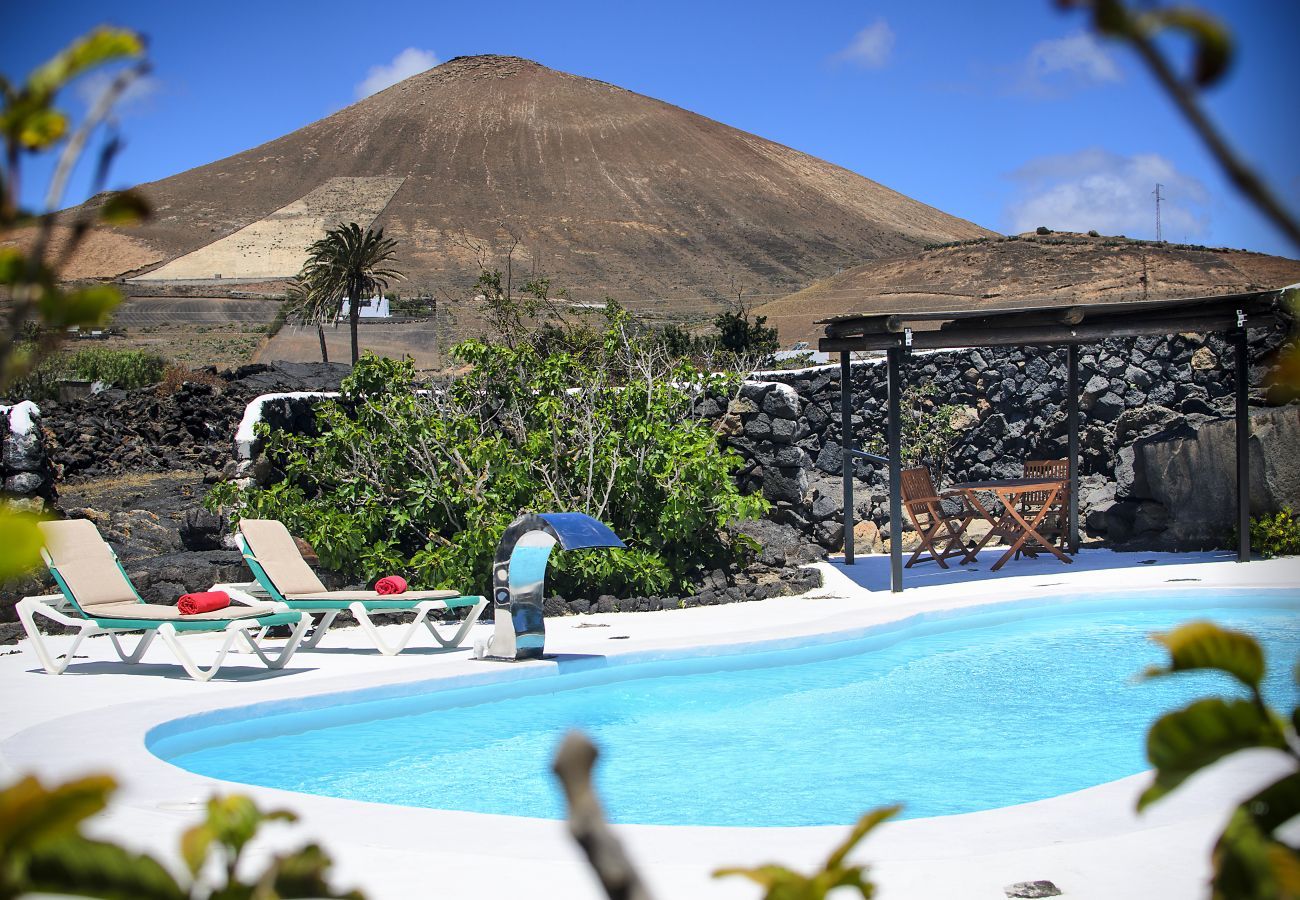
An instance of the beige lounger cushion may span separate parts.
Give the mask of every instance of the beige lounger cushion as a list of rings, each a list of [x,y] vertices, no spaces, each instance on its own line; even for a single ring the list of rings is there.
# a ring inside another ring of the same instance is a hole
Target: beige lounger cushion
[[[295,542],[285,526],[277,520],[242,519],[239,526],[252,554],[280,593],[286,597],[293,595],[310,594],[314,595],[326,592],[326,588],[302,557]]]
[[[242,519],[239,526],[251,552],[281,594],[288,600],[369,601],[383,600],[406,601],[445,600],[461,596],[459,592],[452,590],[408,591],[400,594],[382,595],[372,590],[346,591],[329,591],[303,559],[297,545],[285,526],[278,520]]]
[[[122,573],[116,561],[110,557],[91,556],[83,559],[58,563],[55,568],[68,587],[79,606],[88,613],[106,604],[130,603],[138,605],[138,598],[129,582]]]
[[[179,621],[184,622],[207,620],[223,621],[247,618],[273,614],[277,611],[273,604],[234,605],[222,609],[188,615],[182,614],[177,607],[163,604],[142,603],[134,601],[97,605],[91,610],[85,610],[95,618],[110,618]]]
[[[271,614],[277,611],[274,604],[235,605],[219,610],[189,615],[182,614],[177,607],[163,604],[141,603],[114,560],[91,559],[65,563],[56,567],[81,608],[87,615],[100,618],[153,619],[180,621],[209,620],[226,620]]]
[[[408,591],[397,594],[382,595],[372,590],[343,590],[341,591],[318,591],[292,594],[285,592],[284,596],[288,600],[372,601],[409,601],[444,600],[462,596],[455,590],[434,590]]]
[[[85,560],[89,558],[114,559],[114,555],[109,545],[105,542],[92,521],[84,519],[74,519],[37,523],[45,539],[45,548],[55,566],[68,562]]]

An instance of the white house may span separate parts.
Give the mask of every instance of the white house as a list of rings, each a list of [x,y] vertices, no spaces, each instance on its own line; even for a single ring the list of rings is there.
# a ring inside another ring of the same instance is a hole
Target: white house
[[[390,318],[390,306],[387,297],[377,296],[363,301],[359,311],[359,317],[363,319],[370,318]],[[341,319],[346,320],[350,314],[350,299],[344,298],[341,309]]]

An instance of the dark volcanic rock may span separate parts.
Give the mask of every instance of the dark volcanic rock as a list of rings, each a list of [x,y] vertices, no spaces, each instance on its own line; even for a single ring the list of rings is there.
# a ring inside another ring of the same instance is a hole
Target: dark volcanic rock
[[[188,381],[172,394],[162,395],[156,386],[129,391],[112,390],[67,403],[49,404],[42,422],[49,437],[49,457],[66,481],[112,474],[222,468],[230,458],[234,433],[249,401],[261,394],[298,391],[335,391],[349,367],[337,365],[280,363],[273,366],[255,365],[222,374],[220,385]]]
[[[221,517],[203,508],[195,508],[186,512],[179,528],[179,539],[186,550],[196,551],[217,550],[222,549],[222,541],[226,534],[225,523]]]

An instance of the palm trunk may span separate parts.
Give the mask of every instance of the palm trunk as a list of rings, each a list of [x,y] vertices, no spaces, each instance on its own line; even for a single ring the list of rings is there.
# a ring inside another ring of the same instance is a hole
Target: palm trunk
[[[322,359],[322,362],[327,364],[329,363],[327,345],[322,322],[318,321],[317,326],[318,335]]]
[[[359,311],[361,302],[359,286],[356,282],[352,282],[349,292],[351,297],[349,313],[349,321],[351,336],[351,360],[354,367],[359,360],[358,330],[359,320]]]

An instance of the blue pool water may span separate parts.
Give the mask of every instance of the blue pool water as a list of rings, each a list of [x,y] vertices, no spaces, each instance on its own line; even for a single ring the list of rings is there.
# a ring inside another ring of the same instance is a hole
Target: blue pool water
[[[906,622],[847,641],[795,649],[619,666],[497,685],[383,699],[364,696],[314,710],[288,708],[230,721],[184,721],[162,726],[148,737],[152,752],[188,770],[215,778],[365,801],[547,818],[563,817],[563,802],[548,767],[559,738],[572,726],[586,730],[603,750],[597,778],[610,818],[620,823],[771,826],[847,824],[873,805],[903,801],[907,818],[970,812],[1056,796],[1143,771],[1145,732],[1157,716],[1199,696],[1233,690],[1227,678],[1204,673],[1140,682],[1136,673],[1164,658],[1148,634],[1201,617],[1257,635],[1269,655],[1269,701],[1289,709],[1297,701],[1291,670],[1300,652],[1300,591],[1208,592],[1191,590],[1176,598],[1153,594],[1031,603]]]

